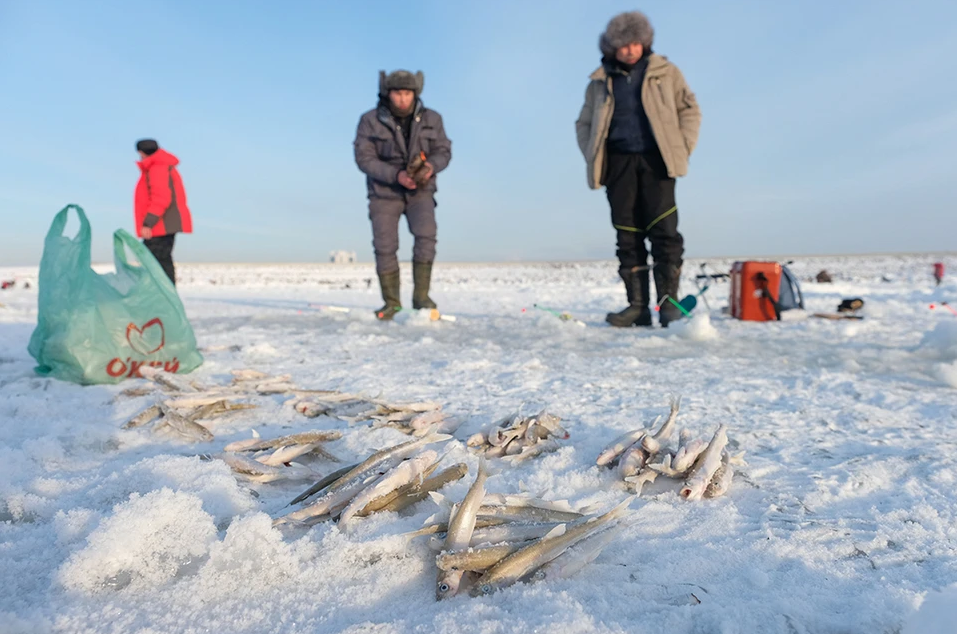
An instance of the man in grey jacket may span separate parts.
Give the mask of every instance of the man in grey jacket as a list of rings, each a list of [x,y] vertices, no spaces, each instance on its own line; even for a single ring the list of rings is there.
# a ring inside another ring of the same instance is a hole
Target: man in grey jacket
[[[651,52],[654,32],[646,16],[638,11],[616,15],[609,23],[598,43],[603,56],[601,67],[591,75],[585,102],[576,125],[578,142],[587,164],[588,184],[593,190],[605,185],[617,238],[619,274],[624,283],[629,306],[617,313],[609,313],[606,319],[614,327],[651,326],[649,269],[653,269],[662,326],[681,317],[681,312],[668,298],[678,301],[678,289],[683,253],[683,238],[678,231],[678,216],[675,198],[675,179],[687,174],[689,158],[697,142],[701,116],[696,99],[678,68],[664,57]],[[645,239],[650,242],[653,267],[648,266]]]
[[[414,240],[413,253],[413,309],[432,309],[437,307],[429,296],[432,265],[434,261],[437,229],[435,215],[436,175],[447,167],[451,159],[451,143],[445,133],[442,117],[436,111],[425,108],[420,98],[424,83],[424,74],[400,70],[388,74],[380,72],[379,103],[377,108],[363,114],[359,122],[354,146],[356,163],[366,176],[376,264],[384,305],[376,314],[380,320],[390,320],[401,309],[399,265],[397,255],[399,244],[398,226],[401,216],[405,215]]]

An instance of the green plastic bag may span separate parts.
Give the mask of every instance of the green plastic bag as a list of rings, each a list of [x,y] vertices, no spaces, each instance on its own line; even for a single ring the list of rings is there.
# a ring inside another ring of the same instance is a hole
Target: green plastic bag
[[[116,274],[99,275],[91,267],[91,229],[85,214],[79,206],[69,205],[57,214],[46,237],[39,273],[38,323],[27,349],[39,364],[36,371],[40,374],[81,384],[115,383],[138,376],[141,367],[148,366],[174,373],[190,373],[204,361],[197,349],[195,338],[176,290],[152,254],[129,233],[121,229],[113,235]],[[81,229],[74,239],[62,236],[70,209],[77,211]],[[126,249],[135,256],[140,265],[129,264]]]

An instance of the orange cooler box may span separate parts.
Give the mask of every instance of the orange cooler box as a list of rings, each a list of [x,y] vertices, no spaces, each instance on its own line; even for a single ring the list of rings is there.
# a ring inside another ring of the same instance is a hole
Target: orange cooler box
[[[773,321],[778,319],[774,303],[778,301],[781,284],[782,266],[775,262],[740,261],[734,263],[731,272],[731,289],[730,304],[732,317],[742,320],[755,321]],[[769,294],[773,298],[773,303],[767,296]]]

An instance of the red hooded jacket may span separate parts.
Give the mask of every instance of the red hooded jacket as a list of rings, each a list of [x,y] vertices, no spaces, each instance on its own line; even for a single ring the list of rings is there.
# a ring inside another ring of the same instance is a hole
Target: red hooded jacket
[[[181,177],[175,167],[179,162],[177,158],[163,149],[159,150],[137,163],[142,173],[135,190],[134,211],[137,236],[142,238],[142,227],[151,227],[153,237],[165,236],[179,232],[192,233],[192,222]]]

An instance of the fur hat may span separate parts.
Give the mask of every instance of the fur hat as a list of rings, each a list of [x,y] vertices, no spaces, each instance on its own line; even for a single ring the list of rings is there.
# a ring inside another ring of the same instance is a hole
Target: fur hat
[[[151,139],[145,139],[139,140],[136,144],[136,150],[144,153],[145,155],[150,156],[156,152],[159,148],[158,144],[155,140]]]
[[[610,57],[614,55],[617,49],[635,42],[641,43],[645,49],[649,49],[653,44],[654,30],[645,14],[637,11],[621,13],[610,20],[604,33],[600,36],[599,47],[603,54]]]
[[[388,74],[384,71],[380,71],[379,92],[380,96],[385,97],[392,90],[412,90],[417,98],[420,96],[424,87],[424,75],[420,70],[413,75],[410,71],[402,70],[398,70]]]

